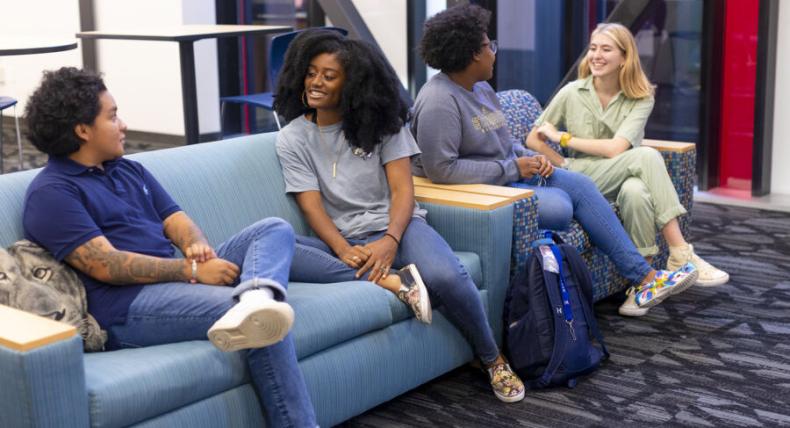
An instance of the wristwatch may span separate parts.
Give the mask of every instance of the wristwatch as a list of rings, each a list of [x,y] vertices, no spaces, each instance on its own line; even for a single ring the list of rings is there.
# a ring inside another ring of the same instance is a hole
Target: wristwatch
[[[569,142],[572,137],[570,133],[566,132],[563,132],[559,141],[560,146],[563,148],[567,148]]]

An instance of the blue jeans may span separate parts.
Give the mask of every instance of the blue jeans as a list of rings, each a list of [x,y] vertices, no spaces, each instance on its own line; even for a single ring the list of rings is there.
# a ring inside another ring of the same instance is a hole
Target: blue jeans
[[[585,175],[556,168],[553,173],[547,180],[537,175],[531,179],[511,183],[510,186],[535,190],[538,200],[539,227],[543,229],[560,230],[566,229],[571,219],[575,218],[589,235],[593,245],[601,249],[614,263],[621,275],[635,284],[640,284],[652,268],[638,251],[619,220],[592,180]]]
[[[284,300],[294,245],[294,232],[289,224],[279,218],[267,218],[248,227],[215,249],[218,256],[240,266],[241,274],[234,287],[179,283],[164,283],[145,286],[132,303],[125,324],[110,326],[108,347],[112,349],[150,346],[185,341],[207,339],[207,330],[236,303],[236,297],[246,290],[269,286],[278,300]],[[289,333],[283,341],[267,347],[245,351],[249,370],[270,427],[316,427],[316,419],[310,397],[302,374],[298,366],[293,341]]]
[[[477,356],[486,364],[494,362],[499,355],[499,351],[490,328],[479,293],[470,276],[444,239],[422,219],[414,217],[404,233],[391,268],[398,269],[412,263],[416,265],[427,288],[434,308],[441,305],[445,315],[469,340]],[[356,269],[351,268],[334,256],[332,251],[320,238],[297,236],[293,263],[290,277],[292,281],[319,283],[331,283],[355,280]],[[366,238],[347,240],[352,245],[363,245],[382,238],[385,231],[371,233]]]

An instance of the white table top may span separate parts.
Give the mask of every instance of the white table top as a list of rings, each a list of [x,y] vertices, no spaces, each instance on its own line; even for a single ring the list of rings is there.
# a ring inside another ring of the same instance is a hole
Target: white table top
[[[0,56],[38,54],[42,53],[57,52],[75,49],[79,43],[74,39],[63,39],[17,36],[0,35]]]
[[[111,39],[165,41],[186,41],[210,38],[226,37],[284,32],[291,31],[291,27],[285,26],[263,25],[177,25],[175,26],[129,29],[107,30],[81,32],[76,34],[77,38],[90,39]]]

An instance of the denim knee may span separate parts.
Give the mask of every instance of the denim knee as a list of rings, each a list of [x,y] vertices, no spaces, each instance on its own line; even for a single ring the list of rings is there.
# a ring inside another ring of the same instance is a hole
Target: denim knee
[[[569,195],[565,192],[559,189],[544,188],[536,190],[538,205],[538,216],[539,226],[541,229],[560,230],[565,230],[568,226],[573,217],[573,205]]]
[[[295,232],[292,226],[288,222],[281,218],[277,217],[269,217],[258,221],[251,226],[255,231],[256,237],[260,237],[268,233],[276,233],[285,235],[286,237],[290,237],[292,241],[295,241]]]

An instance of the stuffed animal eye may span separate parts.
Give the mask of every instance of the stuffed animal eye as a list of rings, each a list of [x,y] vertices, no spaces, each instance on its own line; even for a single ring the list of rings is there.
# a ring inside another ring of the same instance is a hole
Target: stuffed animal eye
[[[48,279],[50,272],[51,272],[49,268],[44,268],[38,267],[40,268],[35,268],[33,271],[33,276],[39,280],[43,280]]]
[[[0,280],[6,280],[7,278],[7,274],[4,272],[0,272]]]

